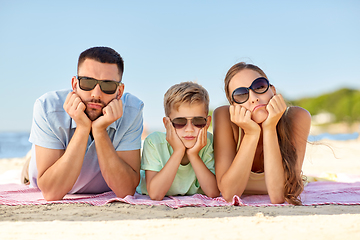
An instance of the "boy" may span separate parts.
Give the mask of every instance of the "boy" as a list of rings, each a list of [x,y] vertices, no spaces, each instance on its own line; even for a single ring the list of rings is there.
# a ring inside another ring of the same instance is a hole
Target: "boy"
[[[198,193],[203,193],[210,197],[215,197],[219,196],[219,192],[214,173],[215,173],[213,153],[213,139],[212,134],[207,132],[209,126],[211,121],[211,116],[208,116],[209,97],[207,91],[201,86],[192,82],[184,82],[173,86],[165,93],[164,98],[165,117],[163,119],[164,125],[166,129],[166,133],[155,132],[151,134],[145,139],[141,164],[141,182],[137,189],[138,193],[147,194],[154,200],[162,200],[164,196],[177,195],[190,195]]]

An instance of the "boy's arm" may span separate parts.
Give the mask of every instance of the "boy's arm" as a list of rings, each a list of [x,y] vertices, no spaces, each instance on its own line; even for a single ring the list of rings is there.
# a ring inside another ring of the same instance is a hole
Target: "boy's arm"
[[[163,168],[159,172],[147,170],[145,172],[146,183],[147,189],[149,195],[152,200],[162,200],[166,194],[169,190],[174,180],[181,161],[183,157],[184,153],[178,152],[174,152],[169,159]]]
[[[159,172],[146,170],[145,173],[147,190],[149,195],[151,199],[156,200],[162,200],[170,188],[174,180],[182,159],[185,153],[185,148],[183,144],[177,135],[174,128],[172,128],[170,120],[168,118],[164,118],[164,124],[166,128],[166,139],[173,148],[173,153],[167,162],[164,166]],[[144,145],[144,154],[146,154],[145,147]]]
[[[187,150],[187,155],[197,178],[201,187],[201,188],[208,197],[218,197],[220,194],[219,190],[217,186],[216,177],[205,164],[198,154],[200,150],[207,145],[207,130],[208,126],[200,130],[197,140],[196,144],[192,148]],[[210,122],[208,120],[208,125]]]

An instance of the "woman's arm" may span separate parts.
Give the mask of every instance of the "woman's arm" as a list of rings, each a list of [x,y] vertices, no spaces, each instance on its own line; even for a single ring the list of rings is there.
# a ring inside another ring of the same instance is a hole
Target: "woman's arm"
[[[280,94],[274,96],[269,102],[266,108],[268,112],[268,116],[266,120],[262,123],[263,137],[264,164],[265,180],[267,188],[271,203],[276,204],[282,203],[285,201],[284,194],[284,189],[285,177],[283,165],[282,161],[282,157],[279,145],[277,131],[276,127],[280,119],[283,115],[287,107],[283,98]]]
[[[214,120],[213,124],[214,134],[214,146],[215,170],[218,186],[221,193],[225,200],[231,202],[234,195],[241,196],[247,184],[260,135],[260,128],[256,123],[251,120],[251,113],[238,105],[230,107],[223,106],[216,109],[213,114]],[[239,150],[237,152],[237,137],[234,136],[233,124],[232,121],[245,127],[246,131]]]

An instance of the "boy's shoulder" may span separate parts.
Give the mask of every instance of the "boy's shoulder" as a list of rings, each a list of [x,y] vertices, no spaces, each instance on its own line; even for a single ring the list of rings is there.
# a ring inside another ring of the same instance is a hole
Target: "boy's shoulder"
[[[146,137],[145,141],[149,142],[150,141],[154,143],[160,143],[165,141],[166,143],[166,133],[157,131],[155,132],[154,132],[150,134]]]

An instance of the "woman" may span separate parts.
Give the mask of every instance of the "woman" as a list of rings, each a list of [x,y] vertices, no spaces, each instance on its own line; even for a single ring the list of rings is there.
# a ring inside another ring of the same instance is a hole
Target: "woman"
[[[225,200],[232,201],[234,195],[251,194],[268,194],[272,203],[277,204],[286,201],[292,204],[301,205],[301,200],[298,198],[304,187],[302,173],[302,166],[306,148],[307,138],[309,134],[311,119],[309,112],[299,107],[287,107],[283,98],[269,82],[266,75],[259,67],[241,62],[231,67],[225,78],[225,90],[230,106],[221,106],[214,111],[214,145],[215,169],[218,186]]]

